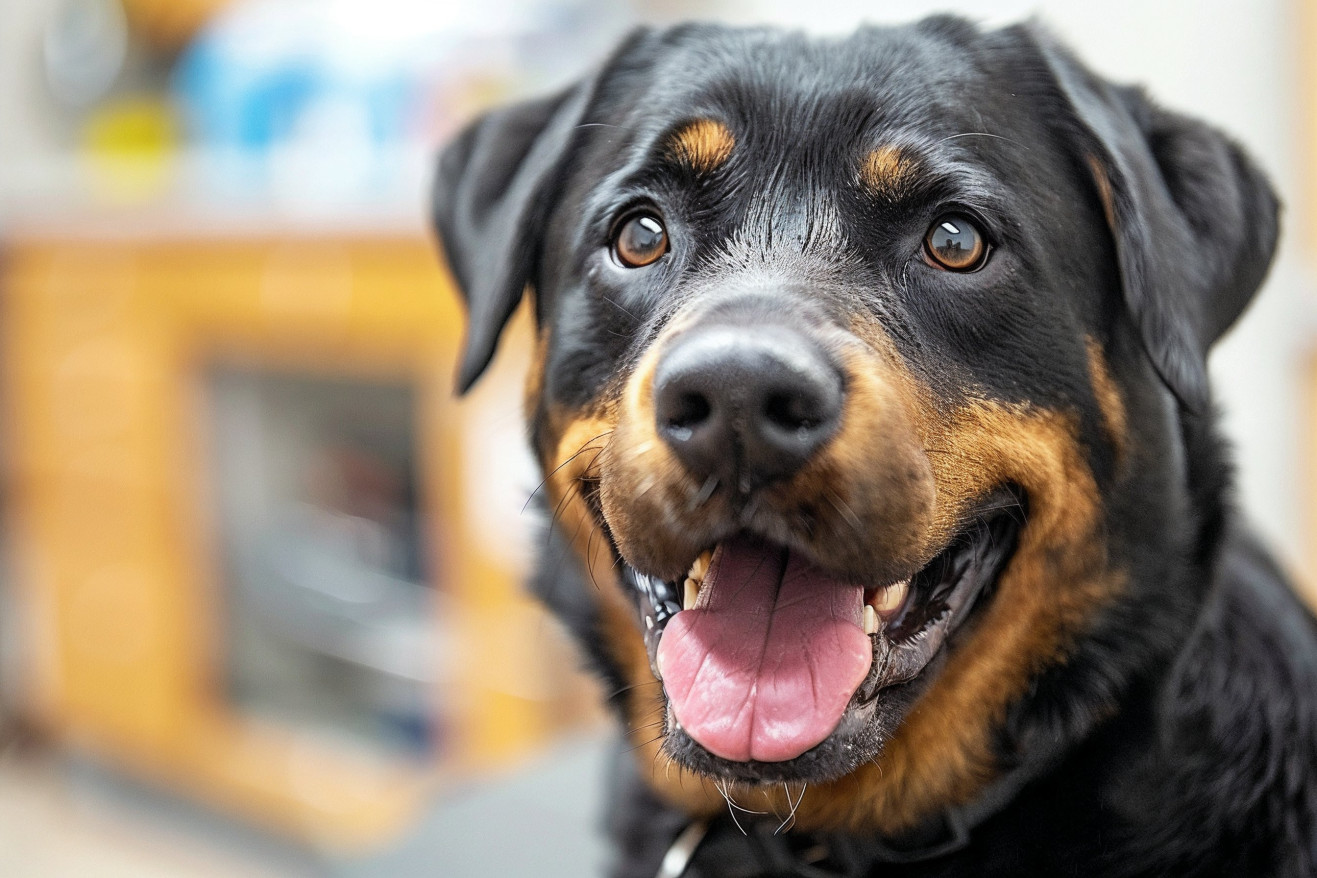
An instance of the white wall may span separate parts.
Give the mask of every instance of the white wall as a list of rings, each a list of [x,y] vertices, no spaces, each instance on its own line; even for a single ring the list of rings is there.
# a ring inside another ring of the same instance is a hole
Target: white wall
[[[49,119],[33,96],[45,93],[41,80],[41,26],[52,4],[51,0],[0,0],[0,162],[12,161],[18,157],[25,157],[50,142]]]

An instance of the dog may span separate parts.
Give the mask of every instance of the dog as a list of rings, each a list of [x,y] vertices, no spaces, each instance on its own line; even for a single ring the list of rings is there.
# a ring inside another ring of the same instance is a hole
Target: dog
[[[597,72],[558,95],[489,112],[443,151],[433,193],[436,229],[470,317],[457,382],[464,393],[488,366],[508,318],[529,294],[538,334],[525,397],[531,445],[544,473],[552,546],[536,588],[579,640],[625,731],[609,809],[615,876],[1317,876],[1317,625],[1232,506],[1228,459],[1216,426],[1204,359],[1261,285],[1278,238],[1278,199],[1253,162],[1221,132],[1094,75],[1036,24],[986,30],[951,16],[834,39],[699,24],[633,34]]]

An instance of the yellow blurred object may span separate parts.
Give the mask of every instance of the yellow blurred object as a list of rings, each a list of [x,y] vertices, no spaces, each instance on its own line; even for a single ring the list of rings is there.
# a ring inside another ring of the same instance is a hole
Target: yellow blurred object
[[[181,129],[173,105],[165,97],[135,96],[114,99],[101,103],[91,112],[84,126],[82,151],[89,174],[93,193],[107,201],[123,204],[142,203],[160,195],[172,182],[175,159],[181,138]]]
[[[191,239],[176,233],[153,240],[73,237],[19,241],[6,253],[3,310],[4,430],[11,468],[7,507],[30,689],[26,711],[62,741],[135,773],[190,792],[256,822],[318,843],[348,848],[377,843],[400,831],[443,778],[511,764],[557,731],[591,721],[593,694],[573,671],[577,661],[521,587],[522,565],[474,533],[488,486],[470,474],[507,465],[488,458],[489,442],[466,425],[496,397],[502,406],[528,349],[524,318],[503,362],[460,408],[450,393],[462,319],[429,242],[418,237]],[[217,556],[200,383],[209,364],[233,359],[313,375],[393,376],[417,387],[416,437],[427,543],[441,547],[432,572],[458,635],[448,690],[435,695],[452,710],[448,737],[422,763],[242,712],[230,700],[223,683],[226,591]],[[497,419],[519,437],[516,417]]]
[[[169,50],[177,50],[185,46],[202,26],[224,8],[232,4],[232,0],[121,0],[133,31],[154,47]]]

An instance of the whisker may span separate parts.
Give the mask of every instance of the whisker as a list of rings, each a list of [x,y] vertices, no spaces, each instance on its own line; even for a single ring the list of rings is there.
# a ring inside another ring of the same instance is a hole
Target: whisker
[[[520,510],[523,514],[535,496],[548,482],[553,476],[587,450],[593,447],[593,443],[615,432],[611,429],[585,441],[577,451],[557,465],[536,487],[530,494]],[[604,447],[600,447],[601,453]]]
[[[863,532],[863,526],[860,520],[848,503],[835,490],[829,489],[826,495],[830,503],[847,521],[854,530],[858,533]]]
[[[562,514],[566,507],[573,498],[579,494],[579,487],[573,486],[567,491],[566,491],[551,515],[548,528],[546,529],[545,544],[547,546],[553,535],[553,530],[559,522]]]
[[[612,305],[634,320],[639,322],[639,318],[633,313],[627,309],[614,299],[606,295],[602,296],[602,298],[611,305]]]
[[[630,748],[627,752],[632,753],[658,742],[664,738],[664,734],[660,734],[655,737],[642,742]]]
[[[577,523],[577,527],[568,541],[569,546],[575,545],[582,529],[585,525],[587,520],[587,516],[581,516]],[[587,539],[586,564],[590,571],[591,579],[597,591],[599,587],[594,575],[592,559],[589,553],[590,549],[591,539]],[[592,528],[590,532],[590,537],[592,538],[597,529]],[[575,489],[578,496],[581,496],[579,487]]]
[[[718,480],[716,476],[711,475],[705,481],[697,493],[688,505],[688,511],[694,511],[705,504],[711,497],[718,486]]]
[[[948,136],[939,141],[939,143],[958,138],[974,136],[978,136],[1004,140],[1027,150],[1031,149],[1028,146],[1014,139],[1000,135],[986,132],[964,132],[962,133]]]
[[[736,813],[736,807],[731,798],[725,786],[725,781],[720,782],[715,781],[714,785],[722,795],[727,804],[729,812],[737,828],[744,836],[748,835],[744,828],[740,823]]]
[[[586,551],[587,567],[591,581],[597,591],[601,590],[595,573],[595,567],[593,553],[594,540],[599,531],[597,528],[591,528],[588,535]]]
[[[661,686],[660,681],[654,680],[649,680],[627,685],[617,689],[606,696],[606,700],[611,700],[630,691],[649,686]]]
[[[789,787],[786,783],[783,783],[783,787],[790,810],[786,818],[777,828],[773,834],[776,835],[789,828],[789,824],[794,825],[794,823],[797,811],[803,801],[805,793],[808,787],[808,783],[802,784],[799,797],[793,805]]]
[[[744,813],[762,816],[769,812],[755,810],[741,805],[735,802],[731,795],[731,791],[730,781],[723,779],[720,790],[730,806]]]

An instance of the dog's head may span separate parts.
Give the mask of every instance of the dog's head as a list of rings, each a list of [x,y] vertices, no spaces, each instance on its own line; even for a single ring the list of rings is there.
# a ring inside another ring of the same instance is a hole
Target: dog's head
[[[606,675],[656,788],[695,811],[713,806],[705,784],[745,783],[743,795],[775,809],[793,781],[827,789],[798,809],[803,824],[898,829],[973,795],[1039,730],[1075,736],[1108,713],[1135,668],[1169,641],[1194,590],[1170,572],[1199,565],[1216,495],[1194,474],[1207,404],[1205,350],[1237,317],[1264,275],[1276,238],[1276,200],[1239,149],[1214,131],[1096,78],[1029,26],[987,33],[946,18],[836,40],[700,26],[636,35],[594,76],[559,96],[490,113],[444,152],[435,192],[438,230],[471,314],[459,385],[476,381],[526,289],[532,289],[539,336],[527,407],[555,528],[591,574],[577,592],[555,594]]]

